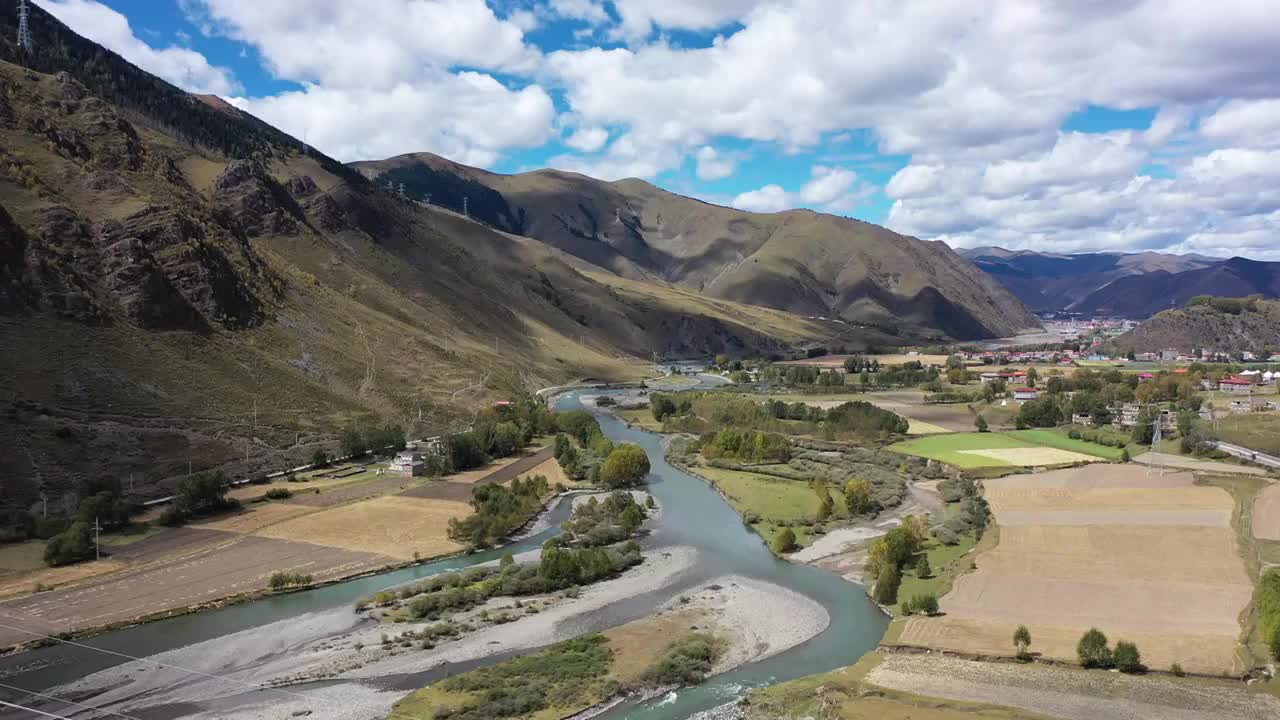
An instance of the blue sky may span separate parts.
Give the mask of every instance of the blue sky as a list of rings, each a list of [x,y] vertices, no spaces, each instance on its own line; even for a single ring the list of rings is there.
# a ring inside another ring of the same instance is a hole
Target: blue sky
[[[960,246],[990,245],[1058,251],[1159,249],[1280,259],[1275,240],[1280,220],[1280,26],[1265,0],[1226,0],[1211,6],[1187,0],[1129,0],[1109,6],[1002,0],[971,6],[917,0],[832,3],[814,0],[80,0],[35,0],[77,30],[185,89],[215,93],[344,161],[426,150],[503,173],[551,166],[609,179],[638,176],[670,190],[754,211],[807,207],[884,224],[895,230]]]

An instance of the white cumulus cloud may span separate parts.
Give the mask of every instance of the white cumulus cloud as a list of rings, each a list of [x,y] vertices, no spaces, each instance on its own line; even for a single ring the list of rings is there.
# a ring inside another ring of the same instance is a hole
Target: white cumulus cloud
[[[94,0],[38,0],[38,4],[77,33],[114,51],[132,63],[184,89],[194,93],[223,95],[235,92],[240,88],[230,70],[212,65],[202,54],[179,46],[155,49],[138,38],[124,15]]]

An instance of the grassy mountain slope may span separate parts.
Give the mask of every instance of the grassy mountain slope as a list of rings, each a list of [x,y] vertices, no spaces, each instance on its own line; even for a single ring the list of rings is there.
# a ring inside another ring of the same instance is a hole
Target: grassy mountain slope
[[[640,180],[605,182],[577,174],[548,170],[512,175],[500,175],[469,168],[426,153],[352,165],[370,178],[397,183],[456,210],[457,188],[471,188],[470,213],[494,226],[527,235],[622,276],[635,279],[662,280],[715,297],[886,328],[913,327],[938,331],[959,339],[1011,334],[1039,324],[1014,297],[941,243],[923,242],[864,222],[801,210],[769,214],[749,213],[673,194]]]
[[[1199,305],[1161,311],[1111,342],[1121,351],[1149,351],[1173,347],[1184,352],[1205,349],[1227,352],[1248,351],[1270,353],[1280,349],[1280,301],[1264,301],[1256,303],[1256,310],[1237,313],[1224,312],[1207,305]]]
[[[1034,311],[1075,310],[1080,302],[1092,293],[1121,278],[1159,272],[1176,273],[1219,264],[1222,260],[1196,255],[1175,255],[1151,252],[1133,253],[1087,253],[1068,255],[1023,251],[1010,251],[1002,248],[984,247],[957,251],[996,279]]]
[[[7,349],[0,385],[0,471],[5,509],[27,509],[43,491],[54,508],[71,501],[75,480],[96,475],[132,476],[138,497],[155,496],[188,468],[222,467],[234,475],[281,467],[304,457],[352,422],[393,420],[424,434],[463,424],[477,406],[516,387],[529,389],[581,377],[627,378],[643,375],[650,352],[685,355],[722,351],[767,352],[816,341],[885,344],[887,337],[757,308],[579,271],[559,252],[442,210],[400,200],[329,157],[302,153],[300,143],[233,109],[201,101],[138,70],[35,9],[32,18],[48,52],[29,61],[57,74],[40,73],[0,61],[0,343]],[[6,37],[0,51],[14,57]]]
[[[1090,314],[1143,318],[1170,307],[1179,307],[1196,295],[1211,295],[1221,297],[1244,297],[1255,294],[1270,298],[1280,297],[1280,263],[1255,261],[1237,257],[1206,267],[1175,273],[1171,273],[1163,270],[1121,278],[1092,293],[1074,305],[1073,309]]]

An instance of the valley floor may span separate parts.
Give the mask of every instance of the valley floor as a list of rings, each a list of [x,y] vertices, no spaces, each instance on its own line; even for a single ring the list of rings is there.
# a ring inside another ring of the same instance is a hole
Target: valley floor
[[[547,474],[552,482],[565,480],[549,448],[530,448],[519,457],[501,460],[488,467],[438,481],[367,471],[349,482],[332,482],[322,479],[284,484],[295,495],[282,501],[252,502],[249,495],[260,496],[271,486],[243,486],[234,490],[246,503],[242,511],[175,529],[163,528],[129,544],[106,548],[106,559],[63,568],[37,568],[2,579],[0,592],[12,596],[0,602],[0,648],[28,644],[45,634],[83,634],[258,596],[266,592],[271,575],[280,572],[311,576],[312,584],[325,584],[454,553],[464,548],[447,537],[448,520],[471,515],[470,494],[476,483],[504,483],[522,475]]]

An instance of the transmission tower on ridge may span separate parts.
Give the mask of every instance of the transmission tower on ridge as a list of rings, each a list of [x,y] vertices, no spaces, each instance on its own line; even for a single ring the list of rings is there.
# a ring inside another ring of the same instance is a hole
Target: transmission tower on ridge
[[[1163,419],[1162,414],[1158,413],[1155,416],[1152,441],[1151,463],[1148,467],[1148,475],[1153,468],[1162,478],[1164,471],[1163,459],[1160,452],[1160,448],[1162,440],[1162,431]]]
[[[25,0],[18,0],[18,24],[17,45],[19,49],[28,53],[33,51],[33,43],[29,28],[29,9]]]

